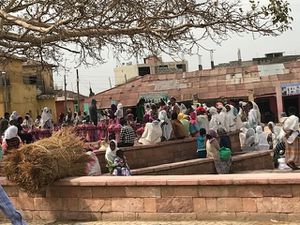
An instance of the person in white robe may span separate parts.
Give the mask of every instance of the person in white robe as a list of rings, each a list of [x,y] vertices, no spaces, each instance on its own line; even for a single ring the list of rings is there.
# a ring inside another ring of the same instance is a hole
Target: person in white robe
[[[117,146],[117,142],[115,140],[111,140],[109,143],[108,147],[106,149],[105,158],[108,163],[113,164],[114,160],[116,157],[116,153],[119,148]]]
[[[250,126],[248,122],[244,122],[241,128],[240,129],[239,138],[241,147],[243,147],[245,142],[247,130],[251,127]]]
[[[256,127],[257,126],[261,124],[261,116],[259,108],[257,104],[253,101],[249,101],[247,104],[247,107],[249,111],[248,114],[248,121],[250,125],[251,128],[255,129]]]
[[[43,129],[52,129],[53,127],[52,120],[52,116],[50,111],[48,107],[44,107],[41,117],[40,123],[40,127]]]
[[[234,107],[231,105],[227,104],[225,107],[227,112],[227,120],[228,128],[228,132],[233,132],[237,130],[237,115],[235,115],[234,111]]]
[[[270,131],[270,133],[268,135],[268,142],[270,146],[270,149],[274,149],[278,143],[279,144],[282,140],[282,138],[280,138],[281,128],[277,126],[276,126],[274,122],[269,122],[267,125]]]
[[[204,128],[207,132],[209,129],[209,122],[208,118],[206,114],[206,111],[204,107],[199,107],[196,109],[197,113],[197,121],[200,127],[200,128]]]
[[[243,101],[240,101],[239,104],[239,110],[238,115],[242,121],[242,122],[246,122],[247,120],[248,113],[247,113],[246,109],[247,103]]]
[[[146,145],[155,144],[161,142],[162,133],[161,124],[157,119],[154,119],[152,122],[146,123],[144,131],[140,139],[139,138],[139,143]]]
[[[252,128],[248,128],[250,129],[247,129],[245,137],[244,145],[242,146],[242,150],[245,151],[254,151],[256,146],[255,145],[255,130]]]
[[[285,159],[288,166],[294,170],[299,169],[297,166],[300,165],[300,138],[298,137],[299,133],[299,119],[296,115],[295,117],[296,110],[293,106],[289,110],[289,112],[290,116],[284,121],[283,126],[283,130],[285,133],[285,138],[284,136],[286,150],[285,153]]]
[[[269,150],[270,147],[268,142],[267,139],[267,134],[263,132],[262,128],[261,126],[257,126],[256,129],[255,139],[256,149],[259,150]]]
[[[217,108],[218,114],[218,126],[219,124],[218,128],[222,128],[227,132],[229,131],[228,116],[226,109],[223,105],[219,105]]]
[[[117,119],[119,119],[123,118],[124,114],[123,110],[123,106],[122,103],[118,103],[116,112],[115,113],[115,117],[116,115]]]
[[[172,132],[173,131],[171,122],[167,115],[167,112],[165,110],[161,110],[159,113],[158,118],[161,124],[162,134],[162,138],[163,136],[164,140],[169,140],[171,138]]]
[[[214,107],[210,107],[208,111],[211,116],[211,118],[209,122],[209,130],[214,130],[216,133],[219,127],[218,116],[217,109]]]

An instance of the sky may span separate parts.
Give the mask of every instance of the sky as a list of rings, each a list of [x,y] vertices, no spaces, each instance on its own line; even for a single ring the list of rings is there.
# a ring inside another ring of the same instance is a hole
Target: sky
[[[237,53],[239,48],[241,50],[242,60],[250,60],[257,57],[263,57],[265,53],[278,52],[284,52],[284,55],[289,55],[300,54],[300,0],[288,0],[289,3],[292,10],[291,15],[294,19],[292,26],[293,31],[288,31],[277,37],[263,37],[258,35],[246,34],[236,35],[223,42],[220,46],[212,42],[205,43],[205,48],[214,49],[214,59],[215,65],[221,63],[237,60]],[[114,69],[117,65],[116,59],[111,56],[111,54],[107,53],[106,63],[87,68],[82,66],[78,68],[79,74],[79,79],[80,93],[84,95],[89,95],[89,87],[91,86],[94,93],[98,93],[110,88],[110,84],[109,79],[111,79],[112,86],[114,86]],[[63,74],[66,73],[67,85],[67,89],[76,92],[76,70],[71,68],[68,72],[61,71],[58,73],[54,73],[54,82],[57,88],[63,88]],[[191,71],[197,70],[198,66],[198,55],[192,56],[184,56],[184,59],[188,61],[188,70]],[[202,64],[204,69],[210,69],[210,53],[204,50],[200,53],[202,56]],[[172,59],[166,55],[162,55],[163,61],[172,61]],[[138,59],[141,64],[143,59]]]

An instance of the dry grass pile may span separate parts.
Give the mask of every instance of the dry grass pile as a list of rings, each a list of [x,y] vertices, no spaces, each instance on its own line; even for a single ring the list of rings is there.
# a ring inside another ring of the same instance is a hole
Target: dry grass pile
[[[7,178],[16,183],[27,192],[32,193],[37,193],[39,192],[48,185],[61,178],[73,176],[78,176],[85,175],[86,164],[89,160],[89,156],[85,154],[83,147],[83,142],[77,137],[75,135],[71,129],[63,129],[53,134],[50,138],[43,139],[31,144],[25,145],[12,153],[4,160],[4,167]]]

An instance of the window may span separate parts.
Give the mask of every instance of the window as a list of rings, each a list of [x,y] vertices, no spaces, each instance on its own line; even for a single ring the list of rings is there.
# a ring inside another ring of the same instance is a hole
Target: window
[[[28,84],[33,85],[37,84],[37,76],[33,75],[31,76],[24,76],[23,79],[24,84]]]
[[[176,67],[177,69],[183,72],[186,72],[186,65],[184,64],[177,64]]]
[[[143,76],[149,74],[150,74],[150,67],[140,67],[139,66],[138,71],[139,76]]]

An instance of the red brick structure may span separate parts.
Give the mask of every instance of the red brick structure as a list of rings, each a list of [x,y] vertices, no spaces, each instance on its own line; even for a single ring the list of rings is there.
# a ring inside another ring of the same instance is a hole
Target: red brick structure
[[[299,95],[282,96],[282,85],[297,83],[300,79],[300,60],[283,63],[264,65],[255,65],[243,67],[221,67],[210,70],[203,70],[190,72],[171,74],[165,74],[147,75],[136,79],[127,83],[97,94],[85,102],[90,103],[92,98],[96,99],[99,108],[109,108],[112,102],[120,102],[126,107],[134,107],[142,96],[160,95],[175,96],[178,101],[188,101],[197,98],[202,102],[215,103],[216,99],[224,98],[229,99],[244,99],[253,98],[259,103],[260,107],[265,108],[275,114],[276,118],[282,111],[287,111],[289,106],[294,105],[300,112],[300,100]]]
[[[269,221],[271,219],[289,221],[300,220],[300,173],[266,173],[264,174],[201,175],[179,176],[144,176],[122,177],[83,177],[62,179],[39,195],[29,195],[21,191],[16,185],[9,182],[4,178],[0,179],[1,184],[17,207],[22,210],[27,220],[50,220],[54,219],[61,220],[186,220],[225,219],[241,220],[248,219]]]

